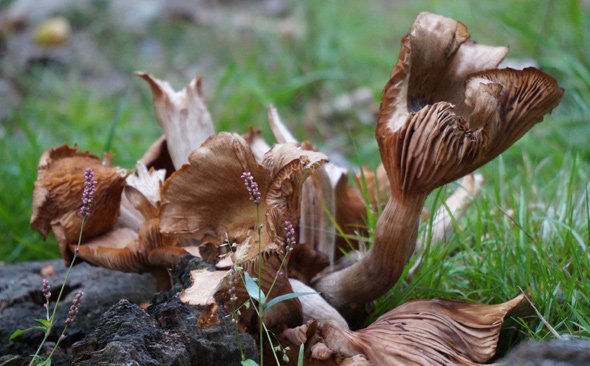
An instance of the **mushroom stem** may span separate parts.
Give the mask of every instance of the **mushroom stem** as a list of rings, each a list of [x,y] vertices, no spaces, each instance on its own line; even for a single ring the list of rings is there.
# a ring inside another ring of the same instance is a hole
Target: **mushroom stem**
[[[419,218],[426,195],[414,195],[401,198],[392,195],[384,209],[376,225],[375,242],[373,248],[358,262],[343,270],[331,273],[314,281],[313,287],[322,294],[331,305],[340,310],[346,307],[351,308],[361,305],[385,293],[399,279],[408,260],[415,248]]]

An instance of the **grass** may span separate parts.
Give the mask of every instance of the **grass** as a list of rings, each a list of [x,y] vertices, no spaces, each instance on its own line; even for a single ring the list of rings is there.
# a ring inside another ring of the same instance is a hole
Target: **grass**
[[[132,75],[133,70],[146,70],[180,87],[197,71],[205,76],[205,94],[218,129],[243,132],[251,125],[262,128],[267,135],[266,108],[272,102],[299,137],[308,138],[325,149],[348,157],[351,162],[376,167],[380,159],[373,135],[373,126],[362,125],[353,112],[328,121],[306,121],[306,112],[315,101],[326,101],[358,87],[367,86],[373,91],[376,104],[397,55],[400,41],[421,9],[457,18],[467,24],[474,39],[482,43],[511,45],[510,58],[531,58],[555,77],[566,90],[562,105],[505,154],[480,170],[486,180],[482,193],[446,245],[430,249],[419,271],[408,281],[403,279],[375,305],[373,317],[411,299],[441,297],[500,303],[525,290],[548,322],[559,332],[590,337],[590,192],[590,153],[588,116],[590,112],[590,52],[588,48],[590,6],[580,1],[525,0],[517,2],[430,1],[364,2],[349,1],[306,1],[293,6],[307,30],[301,38],[285,38],[272,33],[205,28],[187,22],[162,20],[156,21],[145,36],[122,32],[105,24],[100,8],[87,22],[74,23],[75,31],[89,31],[111,63],[114,71],[125,77],[122,90],[103,91],[73,65],[69,71],[39,68],[15,76],[25,91],[21,102],[9,110],[8,117],[2,120],[0,148],[0,231],[5,234],[0,256],[5,262],[59,257],[53,237],[45,243],[28,225],[37,162],[42,151],[65,142],[99,154],[111,147],[118,165],[131,167],[161,131],[154,120],[148,87]],[[521,318],[520,332],[536,339],[551,335],[536,316]],[[150,41],[162,47],[155,57],[142,56],[138,45]],[[453,187],[445,187],[440,196],[448,194]],[[433,205],[434,194],[426,204]]]

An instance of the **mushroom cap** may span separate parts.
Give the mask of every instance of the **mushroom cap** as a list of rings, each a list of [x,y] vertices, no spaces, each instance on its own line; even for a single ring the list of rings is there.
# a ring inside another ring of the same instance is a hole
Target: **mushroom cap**
[[[160,80],[144,72],[136,72],[137,75],[148,82],[152,91],[155,112],[158,121],[165,132],[168,151],[176,169],[180,168],[186,161],[191,151],[201,145],[203,141],[214,133],[213,123],[204,100],[201,88],[202,79],[198,76],[194,79],[179,92],[174,91],[168,82]]]
[[[163,134],[151,144],[149,148],[145,151],[139,162],[149,169],[165,170],[167,178],[169,176],[176,170],[173,163],[168,149],[168,145],[165,134]]]
[[[377,365],[451,364],[464,365],[479,365],[487,361],[495,354],[501,328],[506,315],[525,302],[523,294],[505,303],[490,305],[448,300],[422,300],[409,302],[383,315],[366,328],[355,332],[344,330],[331,325],[324,326],[323,334],[329,347],[333,350],[339,352],[348,357],[358,354],[364,354],[369,361]]]
[[[174,237],[165,237],[160,233],[158,213],[160,198],[160,188],[165,175],[165,170],[148,170],[143,164],[138,163],[136,171],[127,177],[123,197],[121,201],[121,215],[115,226],[109,232],[82,243],[79,249],[78,257],[89,263],[111,269],[127,272],[141,273],[145,272],[160,273],[162,268],[167,268],[175,265],[181,257],[189,253],[178,247],[179,239]],[[70,250],[75,250],[76,244],[70,244]]]
[[[86,219],[83,230],[82,242],[111,230],[118,217],[121,193],[124,186],[127,173],[123,170],[102,164],[99,158],[87,152],[81,151],[66,145],[62,145],[44,152],[39,161],[37,179],[34,186],[32,215],[30,222],[31,226],[41,233],[44,239],[51,230],[57,239],[62,256],[68,265],[73,253],[69,250],[68,245],[77,243],[80,233],[82,221],[80,210],[84,185],[84,171],[88,168],[92,169],[97,184],[94,196],[92,213]]]
[[[243,242],[255,228],[256,214],[256,207],[251,201],[240,177],[243,172],[249,171],[262,190],[269,185],[270,175],[256,161],[245,140],[236,134],[222,132],[208,139],[190,154],[189,162],[176,171],[162,186],[162,202],[160,210],[161,228],[163,234],[194,238],[203,242],[222,243],[227,233],[231,242]]]
[[[190,154],[189,161],[166,181],[162,189],[162,203],[160,213],[161,229],[164,234],[198,239],[203,243],[221,244],[225,241],[238,244],[232,258],[234,263],[240,266],[253,277],[257,277],[260,268],[261,279],[260,286],[269,299],[284,294],[293,292],[286,276],[288,270],[278,273],[285,254],[285,219],[297,224],[302,184],[309,174],[327,159],[323,154],[298,148],[295,144],[278,144],[265,153],[259,165],[246,139],[236,134],[222,132],[210,138]],[[269,328],[287,323],[291,326],[301,322],[301,306],[297,298],[277,303],[267,310],[264,321]],[[250,172],[261,194],[261,202],[257,205],[251,201],[241,176],[245,172]],[[248,294],[241,281],[236,281],[236,295],[240,304],[248,299]],[[241,321],[251,330],[255,315],[252,311],[242,311]],[[262,224],[259,238],[256,226],[257,221]],[[229,287],[220,285],[220,289]]]
[[[563,93],[554,79],[539,70],[528,68],[524,70],[494,69],[507,53],[506,47],[492,47],[471,42],[465,26],[457,21],[430,13],[420,13],[410,32],[403,40],[399,58],[384,89],[376,133],[384,166],[388,174],[393,194],[427,194],[434,189],[467,174],[497,156],[516,141],[547,113],[557,106]]]
[[[285,219],[297,223],[302,182],[309,174],[327,159],[323,154],[300,149],[292,144],[277,144],[265,154],[260,165],[256,160],[247,141],[236,134],[223,132],[209,138],[200,148],[194,150],[189,157],[189,162],[176,172],[164,184],[162,190],[162,204],[160,214],[162,232],[169,235],[195,238],[203,242],[221,243],[227,238],[231,242],[244,244],[236,263],[256,256],[258,248],[254,246],[258,239],[255,225],[257,218],[257,207],[251,200],[240,176],[244,172],[249,172],[257,183],[262,197],[259,209],[262,226],[262,249],[282,247],[284,241],[283,228]]]

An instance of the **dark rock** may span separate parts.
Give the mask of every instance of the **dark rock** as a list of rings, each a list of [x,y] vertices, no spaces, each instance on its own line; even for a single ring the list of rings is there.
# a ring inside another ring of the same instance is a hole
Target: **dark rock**
[[[590,340],[572,338],[568,338],[558,339],[545,342],[531,341],[525,342],[514,349],[506,358],[502,359],[499,365],[522,366],[586,366],[590,365]]]
[[[57,311],[57,324],[41,354],[46,355],[52,348],[60,333],[72,299],[77,290],[82,289],[85,293],[78,317],[66,334],[52,360],[53,365],[241,365],[240,344],[246,358],[257,359],[256,345],[252,337],[246,334],[238,335],[229,315],[220,309],[218,314],[220,322],[208,329],[198,328],[197,323],[202,310],[179,301],[178,293],[190,283],[189,270],[200,268],[215,269],[212,265],[198,258],[187,258],[181,262],[173,274],[174,284],[171,290],[155,294],[151,278],[143,275],[127,274],[81,264],[73,268],[64,291],[65,296]],[[26,328],[34,325],[34,319],[45,317],[43,306],[44,300],[41,288],[42,272],[53,275],[49,278],[53,300],[57,297],[65,272],[62,261],[46,261],[0,266],[0,336],[2,340],[0,365],[26,365],[42,339],[41,331],[27,332],[11,342],[6,341],[16,328]],[[145,310],[137,304],[149,303],[151,297],[151,305]]]
[[[245,334],[239,335],[239,341],[230,317],[220,311],[220,324],[204,330],[196,326],[201,311],[195,307],[183,304],[173,290],[169,291],[167,299],[159,295],[159,300],[145,311],[123,299],[103,315],[95,331],[83,340],[73,345],[72,351],[74,355],[73,365],[110,365],[114,364],[141,365],[241,365],[240,342],[244,353],[247,358],[256,358],[256,346],[253,338]]]
[[[17,329],[22,329],[37,325],[34,319],[45,319],[44,300],[41,283],[44,276],[51,284],[52,299],[51,310],[58,295],[66,270],[61,259],[52,261],[29,262],[12,265],[0,265],[0,355],[30,355],[34,354],[43,337],[42,331],[31,331],[23,334],[10,343],[8,337]],[[75,342],[85,337],[96,325],[102,314],[121,299],[126,299],[133,303],[140,304],[149,302],[155,290],[150,276],[111,271],[83,263],[73,267],[56,313],[56,326],[48,339],[53,345],[61,331],[74,295],[79,290],[84,290],[84,297],[76,320],[67,331],[65,339],[60,343],[60,348],[65,351]],[[58,352],[52,364],[69,364],[68,352]],[[42,270],[47,275],[41,276]],[[15,363],[5,363],[10,366]]]

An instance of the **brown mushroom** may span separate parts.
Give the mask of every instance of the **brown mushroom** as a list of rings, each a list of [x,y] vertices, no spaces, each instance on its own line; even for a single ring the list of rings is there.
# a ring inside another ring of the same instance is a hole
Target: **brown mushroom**
[[[165,134],[163,134],[155,141],[150,146],[139,160],[139,161],[149,169],[160,170],[165,170],[167,178],[169,176],[176,170],[172,161],[170,154],[168,150],[168,145]]]
[[[167,145],[166,145],[175,168],[179,168],[186,162],[191,151],[200,146],[203,141],[214,133],[213,123],[202,94],[200,77],[195,78],[179,92],[175,92],[168,82],[157,79],[149,74],[142,72],[135,73],[148,82],[152,91],[155,112],[158,121],[165,133]]]
[[[30,224],[45,237],[52,230],[58,242],[61,254],[68,266],[74,254],[68,246],[77,243],[80,235],[82,220],[80,209],[82,205],[82,193],[84,186],[84,171],[88,168],[92,169],[97,183],[92,212],[85,222],[81,239],[85,241],[109,231],[119,216],[119,209],[121,193],[123,189],[127,172],[121,169],[102,164],[99,158],[87,152],[77,150],[66,145],[62,145],[44,152],[40,159],[38,167],[38,174],[33,193],[33,206]]]
[[[524,294],[507,302],[496,305],[488,305],[458,301],[442,300],[423,300],[409,302],[383,315],[366,328],[355,332],[329,324],[323,326],[322,333],[326,346],[337,354],[345,357],[364,356],[369,363],[377,365],[462,365],[471,366],[480,365],[488,361],[496,352],[501,327],[507,314],[513,311],[524,302]]]
[[[79,249],[78,257],[89,263],[111,269],[127,272],[134,272],[139,273],[150,272],[154,277],[158,291],[170,287],[167,268],[172,267],[178,262],[180,258],[190,254],[179,246],[178,238],[163,236],[160,232],[158,213],[160,202],[160,187],[164,179],[165,171],[149,171],[139,162],[133,175],[128,175],[121,205],[121,215],[112,229],[106,233],[95,237],[83,243]],[[74,250],[75,245],[70,243],[70,250]]]
[[[286,274],[277,275],[285,250],[285,221],[290,220],[295,226],[299,215],[301,187],[306,177],[328,159],[322,154],[297,148],[294,144],[278,144],[265,154],[259,165],[248,143],[240,135],[222,132],[211,137],[190,154],[188,163],[172,175],[165,183],[162,189],[162,204],[160,214],[161,233],[182,238],[191,238],[218,246],[228,243],[236,243],[237,248],[232,255],[233,262],[241,267],[253,277],[257,276],[261,265],[261,287],[269,299],[284,293],[292,292]],[[298,300],[287,300],[273,306],[266,315],[265,322],[272,326],[296,318],[295,324],[302,319]],[[258,185],[261,199],[258,206],[251,201],[240,175],[247,171]],[[241,301],[246,300],[248,295],[242,286],[236,290]],[[267,293],[276,278],[274,292]],[[258,238],[257,217],[262,227]]]
[[[384,90],[376,133],[382,159],[391,186],[391,196],[377,223],[374,247],[362,260],[343,270],[325,275],[311,284],[338,310],[368,302],[383,294],[397,281],[414,249],[419,218],[425,198],[432,190],[472,171],[495,157],[505,150],[559,103],[563,91],[551,77],[538,70],[530,68],[520,71],[509,69],[494,69],[506,53],[506,48],[481,45],[471,42],[465,26],[451,19],[428,13],[420,13],[410,32],[403,40],[399,59]]]

